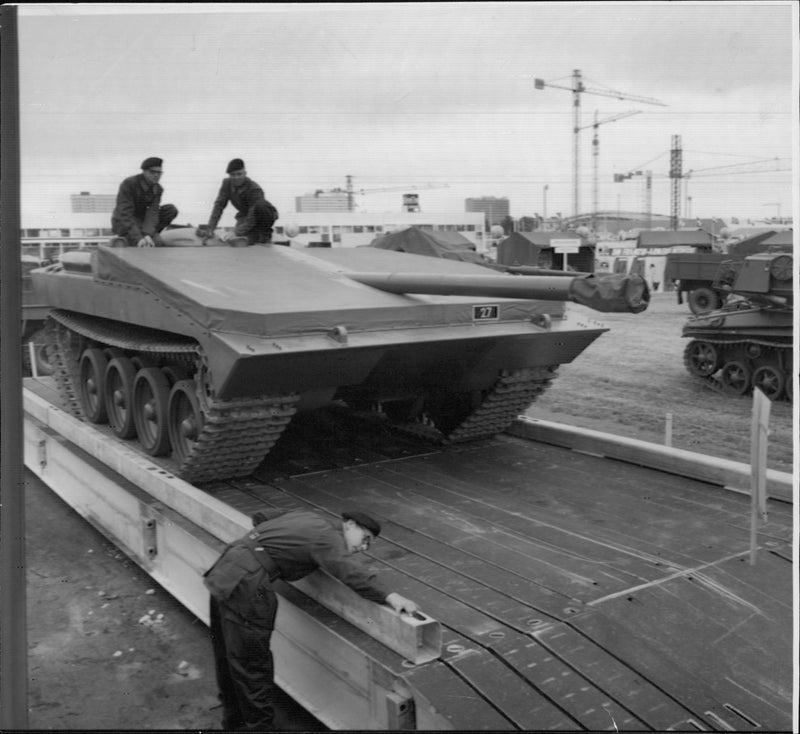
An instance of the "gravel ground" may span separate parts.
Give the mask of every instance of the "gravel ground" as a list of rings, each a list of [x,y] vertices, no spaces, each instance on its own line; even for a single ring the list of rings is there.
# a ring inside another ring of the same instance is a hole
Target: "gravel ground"
[[[674,447],[723,458],[750,463],[750,442],[752,398],[723,395],[703,385],[686,370],[683,363],[683,351],[688,340],[680,336],[682,327],[691,314],[686,304],[678,306],[674,293],[655,294],[648,309],[640,314],[601,314],[577,305],[570,307],[576,314],[605,324],[609,329],[573,362],[562,366],[550,389],[526,412],[530,416],[664,444],[667,414],[672,413],[672,443]],[[793,407],[785,401],[771,404],[768,455],[768,468],[792,472],[794,450]]]

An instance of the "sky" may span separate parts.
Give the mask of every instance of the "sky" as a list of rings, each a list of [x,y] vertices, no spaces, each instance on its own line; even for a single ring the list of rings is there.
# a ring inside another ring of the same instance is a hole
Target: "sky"
[[[359,211],[400,210],[403,191],[418,192],[422,211],[462,211],[467,197],[508,197],[512,216],[573,214],[573,70],[579,70],[586,91],[580,95],[579,212],[598,210],[645,210],[645,175],[614,184],[613,175],[652,170],[652,211],[670,214],[670,152],[673,136],[680,136],[683,172],[693,171],[681,188],[680,212],[694,217],[751,218],[791,215],[797,198],[790,164],[797,147],[798,7],[795,2],[490,3],[108,4],[21,4],[19,10],[22,201],[23,224],[45,214],[69,212],[70,193],[111,193],[151,155],[164,158],[164,200],[179,207],[179,223],[205,222],[230,159],[239,157],[287,222],[298,195],[343,187],[351,175]],[[606,96],[609,91],[659,101],[664,106]],[[740,168],[781,167],[770,160],[782,159],[784,170],[742,172]],[[636,110],[625,119],[603,120]]]

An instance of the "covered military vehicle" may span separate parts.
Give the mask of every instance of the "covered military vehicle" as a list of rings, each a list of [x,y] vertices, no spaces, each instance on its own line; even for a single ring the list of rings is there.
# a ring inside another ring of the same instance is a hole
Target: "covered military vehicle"
[[[274,245],[249,247],[203,246],[190,230],[171,230],[162,235],[170,247],[144,249],[101,247],[95,252],[68,252],[58,264],[33,272],[35,290],[51,308],[47,329],[48,351],[63,404],[72,413],[95,423],[108,422],[116,437],[137,440],[153,456],[173,455],[177,475],[194,482],[248,475],[260,464],[295,413],[342,402],[357,410],[378,409],[392,420],[431,424],[438,440],[461,441],[495,434],[505,429],[551,382],[559,365],[575,359],[606,328],[574,317],[564,306],[570,300],[603,311],[643,311],[650,300],[646,285],[638,276],[523,277],[488,272],[479,265],[368,248],[295,249]]]
[[[793,246],[793,234],[792,230],[778,231],[769,230],[742,240],[738,240],[726,246],[726,252],[714,252],[709,248],[697,248],[694,252],[684,253],[671,253],[667,255],[664,273],[665,282],[674,282],[678,305],[683,303],[683,294],[687,293],[687,302],[692,313],[699,315],[720,308],[731,294],[715,282],[717,273],[722,263],[733,260],[740,261],[749,255],[769,251],[782,251],[791,253]]]
[[[433,231],[422,229],[418,227],[409,227],[404,229],[380,236],[371,242],[369,247],[454,260],[477,263],[484,263],[488,260],[477,253],[474,244],[464,236],[454,231]]]
[[[689,318],[683,329],[682,336],[691,339],[684,351],[684,363],[689,372],[713,387],[730,394],[741,395],[749,394],[755,386],[772,400],[793,400],[793,256],[782,252],[765,252],[748,256],[740,261],[729,260],[720,265],[713,286],[727,296],[725,305],[708,313]]]

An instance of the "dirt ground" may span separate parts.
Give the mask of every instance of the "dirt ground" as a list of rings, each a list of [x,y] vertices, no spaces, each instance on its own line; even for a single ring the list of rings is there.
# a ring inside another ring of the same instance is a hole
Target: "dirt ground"
[[[28,473],[26,485],[29,729],[83,731],[100,730],[218,730],[220,721],[211,646],[206,625],[178,603],[133,562],[33,476]],[[286,697],[279,701],[278,722],[284,730],[324,730],[321,724]]]
[[[682,326],[691,314],[686,305],[678,305],[674,293],[654,294],[649,309],[640,314],[600,314],[578,306],[569,306],[575,313],[604,324],[610,329],[572,362],[560,368],[558,377],[528,412],[529,416],[664,444],[668,413],[672,415],[672,446],[721,458],[750,463],[750,444],[752,397],[730,397],[708,388],[687,372],[683,362],[683,351],[688,340],[681,336]],[[768,468],[791,472],[793,460],[793,407],[785,402],[771,403],[768,454]]]

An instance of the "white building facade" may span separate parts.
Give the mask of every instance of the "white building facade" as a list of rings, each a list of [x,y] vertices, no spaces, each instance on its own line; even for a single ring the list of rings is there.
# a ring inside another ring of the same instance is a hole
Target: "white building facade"
[[[273,242],[289,241],[292,246],[353,247],[369,245],[377,236],[413,226],[432,231],[454,231],[460,233],[474,244],[478,252],[485,252],[488,247],[483,213],[449,212],[392,211],[387,212],[296,212],[288,214],[277,221],[274,231]]]
[[[291,212],[280,218],[274,228],[273,242],[299,247],[354,247],[368,245],[378,236],[413,226],[432,231],[456,231],[471,241],[479,252],[486,252],[488,246],[483,213],[448,212],[438,213],[413,211],[367,212]],[[23,219],[21,233],[22,253],[38,256],[43,259],[51,258],[66,251],[81,248],[93,248],[100,244],[107,244],[112,234],[109,213],[89,212],[38,216]],[[221,231],[230,231],[233,227],[220,227]]]

